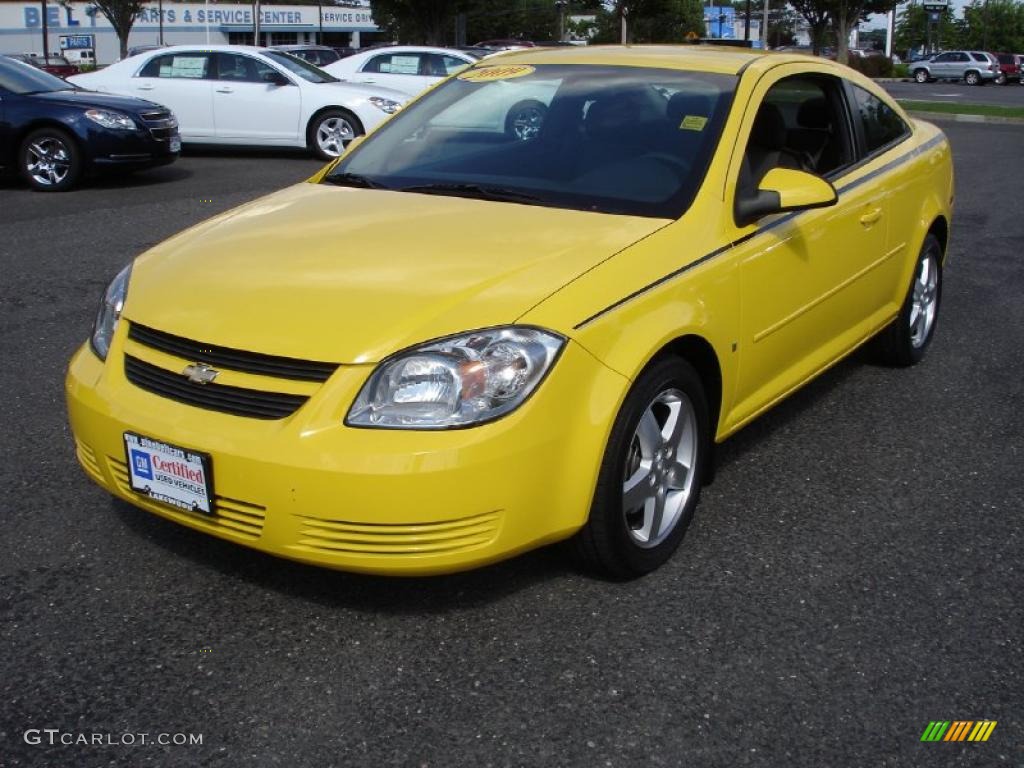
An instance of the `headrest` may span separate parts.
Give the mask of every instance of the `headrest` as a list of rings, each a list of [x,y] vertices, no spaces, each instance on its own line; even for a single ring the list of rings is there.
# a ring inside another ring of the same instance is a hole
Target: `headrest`
[[[767,150],[779,150],[785,147],[787,134],[784,118],[776,105],[768,103],[762,103],[754,122],[751,135],[750,143]]]
[[[803,102],[800,107],[797,114],[797,123],[801,128],[825,130],[828,129],[831,123],[831,117],[825,97],[819,97]]]
[[[585,132],[592,137],[608,140],[626,139],[635,131],[636,125],[647,105],[643,98],[633,91],[603,92],[599,98],[590,105],[587,111],[584,123]]]

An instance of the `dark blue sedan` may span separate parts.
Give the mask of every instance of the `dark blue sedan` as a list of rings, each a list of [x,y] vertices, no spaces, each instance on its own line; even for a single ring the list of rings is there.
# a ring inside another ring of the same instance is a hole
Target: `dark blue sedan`
[[[181,153],[177,119],[167,108],[139,99],[102,94],[83,90],[63,80],[24,63],[0,56],[0,167],[16,170],[35,190],[62,191],[72,188],[85,174],[111,168],[137,170],[172,163]]]

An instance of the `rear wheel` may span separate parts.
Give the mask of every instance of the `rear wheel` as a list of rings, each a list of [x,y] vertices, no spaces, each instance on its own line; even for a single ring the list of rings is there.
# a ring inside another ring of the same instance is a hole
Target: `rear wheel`
[[[603,460],[588,522],[572,541],[577,558],[589,569],[613,578],[630,578],[646,574],[666,562],[679,545],[696,509],[711,447],[711,432],[709,411],[703,385],[696,371],[683,359],[670,357],[653,364],[636,381],[616,419]]]
[[[57,192],[69,190],[77,183],[83,167],[83,159],[77,145],[70,135],[61,129],[46,127],[32,132],[23,140],[19,153],[19,168],[24,179],[36,190]]]
[[[307,132],[307,145],[318,157],[324,160],[331,160],[341,155],[348,143],[357,136],[363,135],[364,131],[362,124],[354,115],[346,110],[338,109],[328,109],[315,116],[310,122]]]
[[[980,74],[974,71],[970,71],[965,74],[964,78],[967,85],[974,86],[979,85],[981,82]]]
[[[508,111],[505,123],[505,132],[509,137],[523,141],[535,138],[539,135],[547,112],[547,107],[541,102],[530,98],[516,103]]]
[[[942,290],[942,248],[937,238],[929,233],[923,243],[915,269],[914,276],[897,319],[881,332],[877,340],[876,350],[882,362],[891,365],[903,367],[914,365],[923,358],[932,340],[937,322]]]

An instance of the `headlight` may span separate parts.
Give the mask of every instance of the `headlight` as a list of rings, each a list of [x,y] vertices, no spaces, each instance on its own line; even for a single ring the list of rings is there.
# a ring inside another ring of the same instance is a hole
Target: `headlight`
[[[105,360],[109,351],[111,341],[124,305],[131,268],[130,263],[112,281],[105,292],[96,318],[91,338],[91,346],[94,351],[101,359]]]
[[[96,123],[108,129],[133,130],[137,128],[136,123],[128,116],[120,113],[96,109],[90,109],[85,112],[86,117]]]
[[[368,101],[376,107],[388,114],[394,114],[402,108],[402,103],[379,97],[369,97]]]
[[[346,419],[349,426],[408,429],[437,429],[468,426],[495,419],[516,409],[531,395],[556,360],[565,340],[556,334],[529,327],[505,327],[478,331],[448,338],[405,351],[380,364],[362,388]]]

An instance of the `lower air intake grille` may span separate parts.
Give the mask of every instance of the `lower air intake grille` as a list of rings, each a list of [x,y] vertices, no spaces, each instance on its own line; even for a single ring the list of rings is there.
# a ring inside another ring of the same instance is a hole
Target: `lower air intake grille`
[[[150,392],[193,406],[241,416],[266,419],[279,419],[289,416],[305,403],[308,398],[302,395],[268,392],[212,383],[196,384],[189,381],[184,375],[155,366],[133,357],[125,355],[125,376],[131,383]]]
[[[452,553],[478,548],[493,541],[500,527],[501,511],[493,511],[469,517],[431,523],[389,524],[358,523],[347,521],[300,517],[299,546],[323,552],[368,555],[424,555]]]

